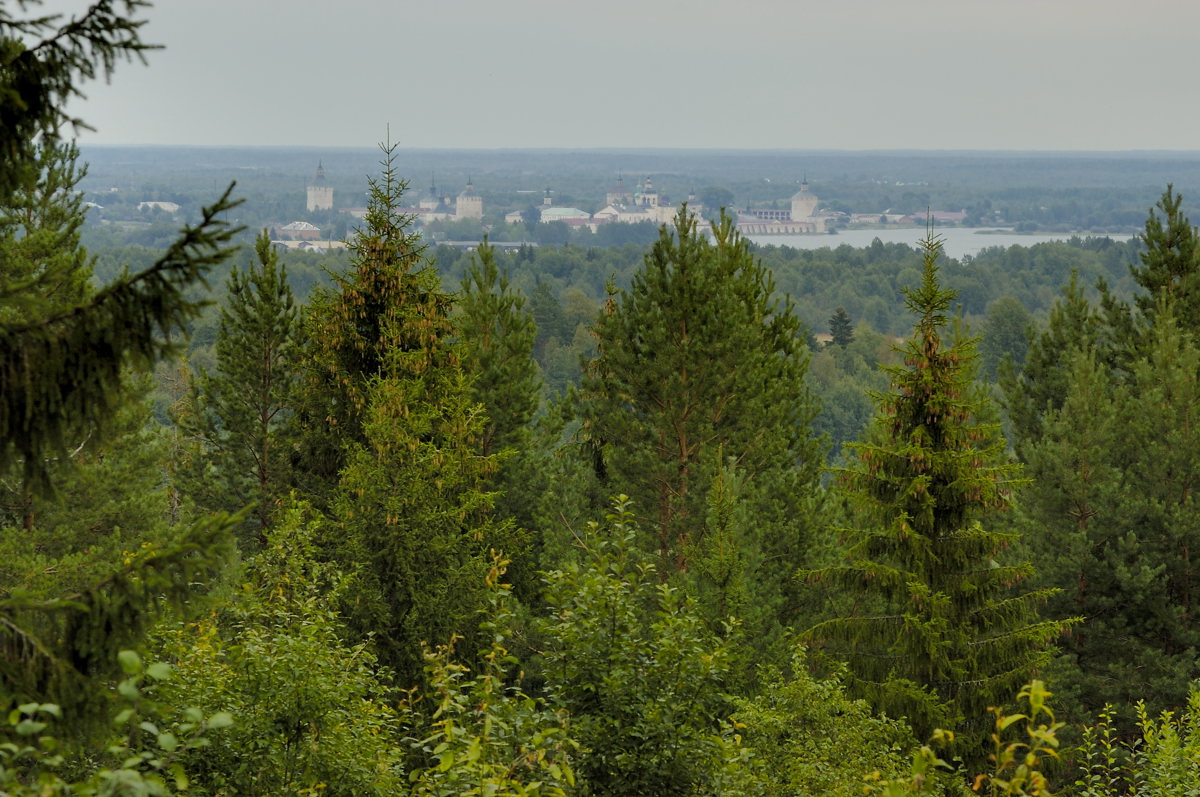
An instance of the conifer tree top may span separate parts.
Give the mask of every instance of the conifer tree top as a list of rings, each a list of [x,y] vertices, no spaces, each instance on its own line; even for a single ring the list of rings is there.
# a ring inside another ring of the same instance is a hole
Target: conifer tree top
[[[906,305],[916,316],[913,337],[901,347],[904,364],[890,368],[892,390],[877,397],[880,409],[865,441],[852,447],[859,459],[841,472],[849,499],[859,512],[843,566],[801,573],[810,580],[834,582],[852,593],[870,595],[880,610],[869,616],[845,616],[822,623],[807,632],[809,638],[850,663],[853,688],[891,716],[907,716],[919,736],[977,717],[1022,683],[1048,654],[1048,643],[1066,624],[1038,619],[1036,607],[1048,593],[1014,591],[1013,586],[1033,573],[1028,563],[1005,564],[1003,551],[1015,541],[1014,536],[984,528],[993,513],[1007,508],[1020,469],[1006,460],[1004,442],[985,394],[974,385],[975,340],[956,336],[947,344],[941,339],[955,292],[940,285],[937,262],[942,248],[936,238],[925,239],[922,283],[906,292]]]

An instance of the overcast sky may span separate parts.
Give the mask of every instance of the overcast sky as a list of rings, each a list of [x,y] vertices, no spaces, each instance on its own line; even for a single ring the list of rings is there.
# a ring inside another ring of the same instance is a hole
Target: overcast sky
[[[167,47],[149,55],[149,67],[122,65],[110,85],[88,84],[88,101],[71,107],[98,129],[82,138],[91,144],[374,146],[387,132],[402,147],[489,148],[538,147],[679,147],[835,149],[1200,150],[1200,1],[1178,0],[609,0],[162,0],[146,12],[145,39]],[[49,0],[45,9],[81,10],[86,0]]]

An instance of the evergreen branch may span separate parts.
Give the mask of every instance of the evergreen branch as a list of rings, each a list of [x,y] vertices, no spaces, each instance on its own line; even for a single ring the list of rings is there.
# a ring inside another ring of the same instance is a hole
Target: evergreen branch
[[[82,119],[69,116],[63,108],[71,97],[84,97],[78,84],[101,75],[108,80],[119,60],[145,59],[144,52],[157,47],[140,41],[140,29],[146,22],[133,17],[149,4],[143,0],[96,0],[83,15],[60,26],[61,15],[55,14],[20,19],[0,9],[0,153],[3,157],[0,173],[0,198],[7,198],[23,173],[30,167],[36,139],[40,136],[50,140],[58,140],[60,128],[89,129]],[[27,46],[24,40],[29,38],[41,39]]]
[[[123,277],[86,303],[50,317],[17,324],[0,324],[0,467],[23,458],[26,482],[45,491],[51,489],[44,460],[51,451],[64,449],[66,432],[81,425],[104,426],[109,419],[125,365],[145,368],[174,349],[170,336],[199,314],[206,301],[187,300],[184,290],[197,282],[203,284],[206,272],[234,251],[228,244],[239,230],[218,217],[239,204],[231,200],[232,184],[216,203],[203,209],[200,223],[184,227],[180,236],[153,266],[135,275]]]
[[[84,686],[88,678],[110,672],[119,650],[135,645],[165,606],[183,607],[195,594],[196,585],[225,564],[232,547],[231,531],[241,520],[244,512],[234,516],[214,515],[186,529],[175,541],[160,547],[147,544],[130,555],[112,573],[92,585],[73,594],[49,600],[33,599],[19,592],[0,596],[0,695],[21,700],[30,699],[67,705],[89,702],[96,694]]]

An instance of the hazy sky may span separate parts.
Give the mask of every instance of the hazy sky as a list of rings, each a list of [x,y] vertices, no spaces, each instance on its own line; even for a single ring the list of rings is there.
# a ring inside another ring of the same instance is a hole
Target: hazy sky
[[[695,147],[821,149],[1019,149],[1064,150],[1200,149],[1200,1],[1180,0],[609,0],[162,0],[148,11],[144,38],[167,48],[149,55],[150,66],[122,65],[111,84],[88,84],[89,101],[71,107],[98,128],[82,140],[94,144],[170,144],[372,146],[387,133],[402,147],[493,148],[530,147]],[[86,0],[49,0],[44,8],[79,11]]]

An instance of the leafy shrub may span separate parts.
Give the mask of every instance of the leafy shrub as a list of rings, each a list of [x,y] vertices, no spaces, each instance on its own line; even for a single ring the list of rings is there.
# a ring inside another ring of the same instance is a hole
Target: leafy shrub
[[[411,774],[414,797],[486,795],[490,797],[561,797],[571,792],[576,782],[567,756],[577,747],[567,733],[565,712],[548,710],[543,701],[530,697],[511,684],[509,671],[516,663],[506,647],[513,614],[509,606],[510,586],[500,582],[506,563],[496,555],[487,582],[491,604],[482,629],[492,635],[492,646],[481,655],[479,672],[472,676],[469,668],[455,660],[454,640],[425,654],[430,697],[437,703],[422,738],[410,738],[410,745],[431,764]],[[409,717],[415,726],[422,727],[419,699],[408,702]]]
[[[637,532],[627,498],[620,496],[604,525],[593,524],[582,540],[583,560],[547,575],[547,602],[553,614],[540,625],[546,639],[545,674],[550,701],[569,712],[571,733],[581,745],[577,769],[585,795],[685,795],[706,781],[719,764],[721,751],[720,724],[728,706],[721,686],[727,666],[727,649],[707,629],[691,601],[660,580],[648,556],[640,552],[635,541]]]
[[[398,793],[404,780],[400,716],[368,645],[344,643],[341,618],[330,608],[341,584],[337,573],[316,561],[314,553],[319,521],[308,520],[305,506],[292,506],[267,534],[266,548],[248,564],[249,577],[236,601],[222,614],[159,633],[165,651],[175,659],[178,676],[163,697],[176,704],[228,708],[238,722],[201,754],[189,757],[188,768],[201,793],[365,795]]]
[[[907,771],[906,752],[916,744],[910,729],[903,722],[874,716],[864,701],[850,699],[837,681],[814,680],[808,673],[802,651],[796,655],[789,676],[776,672],[765,675],[766,689],[754,699],[739,700],[734,719],[741,731],[742,742],[751,752],[746,764],[752,772],[760,794],[772,796],[818,794],[828,797],[857,797],[862,794],[861,774],[874,771],[881,778],[895,778]]]

